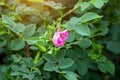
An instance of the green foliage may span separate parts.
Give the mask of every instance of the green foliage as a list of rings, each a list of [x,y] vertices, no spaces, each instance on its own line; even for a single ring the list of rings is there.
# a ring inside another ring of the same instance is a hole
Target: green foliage
[[[15,26],[16,26],[14,22],[14,21],[11,20],[8,16],[4,15],[2,15],[2,22],[6,23],[6,24],[14,27]]]
[[[87,73],[88,69],[88,66],[86,62],[84,61],[80,61],[76,63],[77,65],[77,69],[78,73],[82,76],[86,74],[84,73]]]
[[[79,6],[81,7],[81,11],[83,11],[89,7],[90,5],[90,3],[88,2],[84,2],[76,4],[76,7]]]
[[[92,41],[88,39],[81,39],[80,43],[79,41],[79,46],[82,48],[87,48],[91,46],[92,45]]]
[[[88,26],[83,24],[78,24],[75,29],[75,31],[79,34],[83,36],[90,36],[91,34]]]
[[[19,50],[24,48],[25,46],[25,41],[21,40],[23,39],[18,38],[18,39],[13,40],[10,45],[11,45],[11,50]]]
[[[113,63],[109,60],[108,60],[104,57],[100,57],[102,58],[98,59],[97,64],[98,62],[98,67],[100,70],[101,71],[105,73],[108,72],[112,75],[114,75],[115,71],[115,67]]]
[[[86,13],[82,16],[80,18],[80,23],[84,23],[98,18],[99,18],[103,17],[98,15],[98,14],[90,12]]]
[[[105,2],[109,1],[107,0],[91,0],[91,2],[96,8],[101,9]]]
[[[36,25],[35,24],[31,24],[27,26],[26,26],[22,34],[25,38],[31,37],[35,32],[36,28]]]
[[[107,49],[117,54],[119,54],[120,52],[119,47],[120,49],[120,43],[115,41],[111,41],[107,42]]]
[[[68,71],[64,71],[62,72],[66,75],[63,76],[65,76],[67,80],[77,80],[78,75],[72,72]]]
[[[69,3],[69,0],[30,0],[1,0],[0,3],[0,16],[1,14],[0,21],[0,60],[1,58],[0,65],[0,80],[119,80],[119,66],[120,40],[120,11],[119,1],[115,0],[107,1],[109,0],[71,0]],[[52,41],[54,34],[57,30],[64,30],[67,29],[69,34],[67,39],[64,43],[64,45],[60,47],[55,47]]]
[[[60,69],[64,69],[70,67],[74,62],[72,59],[68,58],[64,58],[62,59],[58,62],[58,66]]]

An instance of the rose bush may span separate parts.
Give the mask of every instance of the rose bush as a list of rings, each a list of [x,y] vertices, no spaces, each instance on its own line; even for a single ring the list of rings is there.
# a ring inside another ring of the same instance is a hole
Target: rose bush
[[[118,6],[119,1],[115,0],[107,1],[109,0],[1,0],[0,3],[0,60],[0,80],[119,80],[119,57],[120,49],[119,51],[120,45],[120,38],[119,20],[120,22],[119,13],[119,4]]]

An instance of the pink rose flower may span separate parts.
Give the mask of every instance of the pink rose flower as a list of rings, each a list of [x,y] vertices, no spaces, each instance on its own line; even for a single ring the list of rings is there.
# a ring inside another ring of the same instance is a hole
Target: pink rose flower
[[[64,45],[64,43],[68,36],[68,31],[66,30],[62,31],[58,30],[57,31],[54,35],[52,39],[53,42],[56,47],[59,47]]]

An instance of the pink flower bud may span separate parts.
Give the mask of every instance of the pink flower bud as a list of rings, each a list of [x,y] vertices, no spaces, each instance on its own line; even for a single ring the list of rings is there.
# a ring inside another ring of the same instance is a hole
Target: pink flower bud
[[[68,36],[68,32],[69,31],[65,30],[61,32],[60,30],[57,30],[57,31],[54,35],[52,39],[53,42],[56,47],[59,47],[64,45],[64,43]]]

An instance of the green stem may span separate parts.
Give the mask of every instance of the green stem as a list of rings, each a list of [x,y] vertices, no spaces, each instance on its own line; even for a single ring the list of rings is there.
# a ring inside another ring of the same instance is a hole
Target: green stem
[[[76,7],[75,5],[75,7],[67,12],[58,19],[59,20],[60,20],[74,11],[74,10],[78,8],[78,6]]]
[[[38,46],[40,51],[45,52],[48,50],[46,48],[43,44],[37,43],[34,45]]]
[[[19,0],[15,0],[14,4],[13,4],[11,9],[14,10],[15,7]]]
[[[80,6],[74,6],[74,8],[70,10],[60,17],[58,20],[60,20],[71,13]],[[84,0],[78,0],[77,4],[79,2],[81,2]]]
[[[62,10],[58,10],[58,12],[60,15],[61,16],[64,14],[60,11]]]
[[[38,61],[40,57],[40,51],[38,51],[34,59],[34,63],[35,65]]]
[[[18,36],[24,40],[25,40],[25,39],[22,34],[18,34]]]

